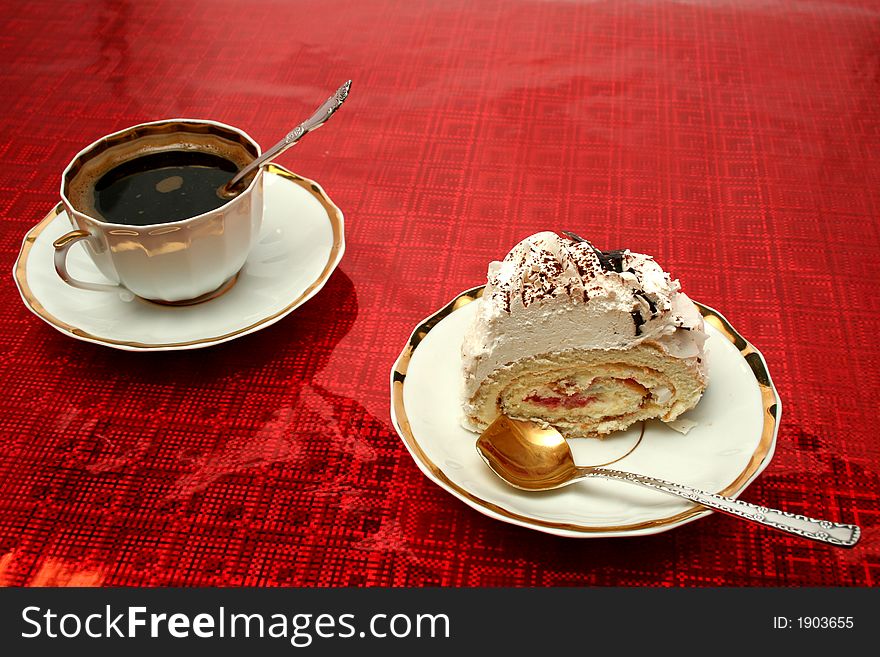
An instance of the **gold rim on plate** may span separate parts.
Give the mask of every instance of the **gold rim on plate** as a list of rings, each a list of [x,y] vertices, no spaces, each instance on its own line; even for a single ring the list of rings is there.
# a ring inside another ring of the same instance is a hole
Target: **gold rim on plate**
[[[338,264],[345,247],[343,214],[317,182],[298,175],[279,165],[268,164],[265,172],[290,181],[308,191],[323,206],[332,227],[333,240],[327,261],[321,273],[301,294],[282,309],[247,326],[225,334],[197,340],[167,343],[145,343],[112,339],[95,335],[62,320],[49,313],[32,292],[27,279],[28,258],[34,244],[41,234],[65,209],[60,202],[35,226],[26,234],[14,268],[14,275],[20,294],[30,310],[49,324],[64,333],[85,341],[133,350],[156,350],[205,346],[226,341],[250,332],[281,318],[309,299],[323,286]]]
[[[479,286],[461,293],[445,306],[419,324],[412,333],[408,343],[394,364],[391,380],[392,421],[399,435],[423,471],[442,486],[476,508],[520,525],[550,532],[565,531],[586,536],[606,533],[637,532],[651,533],[661,531],[711,513],[710,509],[697,505],[689,509],[664,518],[623,525],[609,526],[593,526],[549,521],[512,512],[497,504],[480,498],[454,482],[435,464],[429,459],[414,435],[407,416],[403,398],[404,384],[412,355],[429,332],[447,316],[481,297],[485,286]],[[768,463],[774,448],[781,407],[778,395],[773,385],[763,357],[759,351],[739,334],[722,314],[707,306],[695,302],[706,322],[710,324],[735,346],[748,365],[760,389],[763,419],[762,433],[756,448],[746,466],[733,481],[716,493],[726,496],[735,496],[742,492],[751,481]]]

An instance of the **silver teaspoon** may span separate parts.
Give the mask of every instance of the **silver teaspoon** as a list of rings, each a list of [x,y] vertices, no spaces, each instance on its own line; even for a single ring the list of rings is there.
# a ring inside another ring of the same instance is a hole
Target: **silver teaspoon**
[[[501,414],[477,439],[477,449],[483,459],[494,473],[511,486],[529,491],[553,490],[585,478],[596,477],[625,481],[688,499],[703,506],[805,538],[843,547],[852,547],[859,541],[861,530],[857,525],[836,523],[780,511],[648,476],[624,472],[603,467],[576,467],[569,445],[563,436],[553,428],[543,429],[534,422],[514,420]]]
[[[313,113],[313,115],[298,125],[281,140],[272,147],[239,171],[230,181],[218,189],[218,195],[224,198],[232,198],[243,190],[235,188],[249,175],[261,166],[271,161],[296,143],[304,136],[324,124],[339,108],[348,96],[351,84],[351,79],[345,83]]]

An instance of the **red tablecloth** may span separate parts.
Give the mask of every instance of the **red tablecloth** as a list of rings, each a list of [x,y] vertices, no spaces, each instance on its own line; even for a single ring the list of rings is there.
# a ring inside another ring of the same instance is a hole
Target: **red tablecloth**
[[[9,273],[0,286],[0,433],[0,582],[7,584],[400,586],[593,585],[711,586],[876,585],[880,579],[880,442],[877,431],[880,210],[880,10],[872,2],[709,3],[497,1],[107,2],[20,2],[6,7],[0,31],[0,203],[3,270],[11,272],[24,233],[56,204],[60,172],[75,152],[102,134],[146,120],[183,116],[215,119],[241,127],[268,147],[345,79],[354,79],[351,97],[334,122],[283,157],[281,163],[321,183],[346,214],[348,251],[324,290],[292,315],[264,331],[206,350],[170,353],[125,353],[64,337],[25,309]],[[542,229],[573,229],[605,248],[627,247],[656,255],[694,298],[718,309],[765,354],[784,406],[776,456],[743,499],[863,526],[863,542],[850,551],[809,543],[716,514],[673,531],[643,538],[576,540],[548,536],[483,517],[429,482],[410,459],[389,420],[389,370],[415,324],[460,291],[484,281],[486,266],[524,236]]]

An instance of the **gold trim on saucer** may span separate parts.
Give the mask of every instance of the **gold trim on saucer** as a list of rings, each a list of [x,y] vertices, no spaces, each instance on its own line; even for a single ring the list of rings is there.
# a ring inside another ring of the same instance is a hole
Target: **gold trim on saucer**
[[[403,393],[407,371],[413,354],[427,334],[445,317],[482,296],[484,286],[478,286],[462,293],[415,328],[408,343],[396,361],[392,373],[392,420],[398,433],[415,459],[443,487],[464,499],[473,506],[525,526],[541,530],[562,530],[586,536],[646,530],[661,531],[712,512],[699,505],[671,516],[632,524],[611,526],[593,526],[545,521],[513,512],[477,496],[450,480],[442,470],[428,458],[415,437],[408,419],[403,398]],[[722,315],[710,307],[696,303],[704,318],[738,349],[753,373],[760,390],[763,410],[763,423],[762,434],[756,448],[744,470],[729,484],[716,493],[727,496],[737,496],[769,461],[773,451],[780,413],[780,400],[770,378],[765,362],[759,351],[742,337]]]
[[[276,164],[270,164],[265,167],[266,174],[276,175],[292,182],[306,190],[319,201],[326,212],[332,228],[333,241],[326,264],[320,275],[295,299],[282,309],[247,326],[225,334],[191,341],[168,343],[148,343],[114,340],[92,334],[62,320],[49,313],[32,292],[27,279],[27,267],[28,257],[36,240],[58,215],[65,211],[60,202],[35,226],[25,236],[14,270],[14,277],[20,293],[29,309],[56,329],[80,339],[110,346],[134,350],[156,350],[204,346],[225,341],[252,331],[289,313],[314,294],[323,286],[336,267],[345,246],[343,214],[317,182],[298,175]],[[224,292],[229,288],[224,283]],[[237,276],[230,281],[235,282]]]

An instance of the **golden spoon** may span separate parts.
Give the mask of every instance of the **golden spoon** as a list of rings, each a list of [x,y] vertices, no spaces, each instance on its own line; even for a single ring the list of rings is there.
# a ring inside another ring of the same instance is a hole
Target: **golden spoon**
[[[512,486],[529,491],[541,491],[559,488],[588,477],[598,477],[625,481],[682,497],[706,507],[806,538],[839,546],[852,547],[859,541],[861,530],[857,525],[835,523],[780,511],[659,479],[603,467],[580,467],[575,464],[569,445],[560,433],[552,428],[542,428],[534,422],[511,419],[501,415],[479,437],[476,444],[479,454],[496,475]]]

